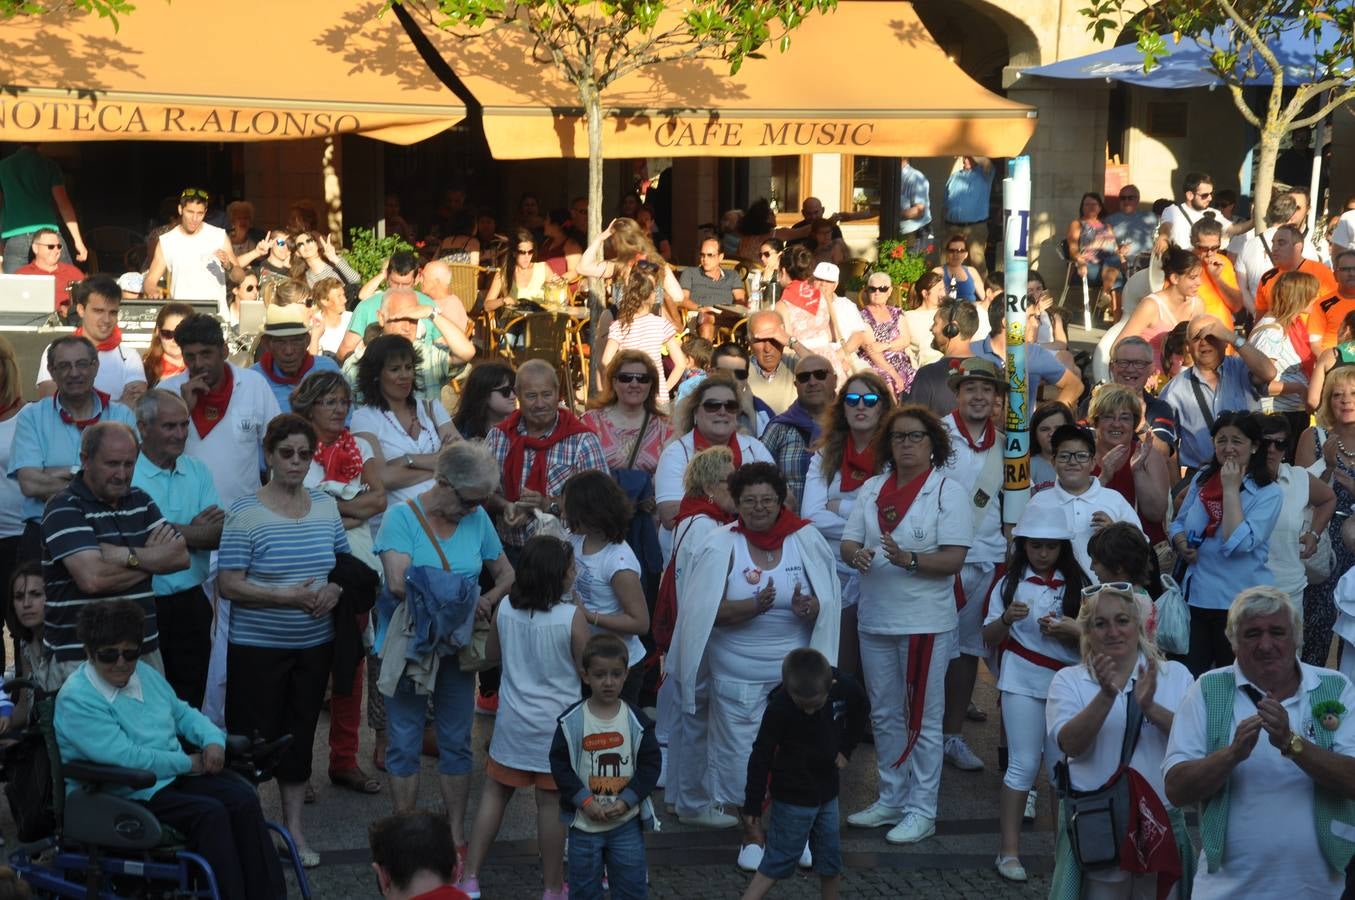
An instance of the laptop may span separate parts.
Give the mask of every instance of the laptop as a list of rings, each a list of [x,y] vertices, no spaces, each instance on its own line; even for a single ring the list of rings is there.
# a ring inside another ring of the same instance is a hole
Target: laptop
[[[55,278],[47,275],[34,275],[0,274],[0,314],[43,316],[49,316],[55,309]]]

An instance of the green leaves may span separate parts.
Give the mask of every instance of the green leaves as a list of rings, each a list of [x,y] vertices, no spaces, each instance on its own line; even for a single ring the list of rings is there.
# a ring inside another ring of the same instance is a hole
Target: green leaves
[[[118,16],[134,11],[135,7],[129,0],[0,0],[0,20],[11,19],[20,16],[39,16],[67,10],[74,10],[95,13],[110,20],[116,31],[119,24]]]

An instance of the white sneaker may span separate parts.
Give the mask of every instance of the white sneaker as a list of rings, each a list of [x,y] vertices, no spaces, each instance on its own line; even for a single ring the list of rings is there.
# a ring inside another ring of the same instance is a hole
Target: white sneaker
[[[912,812],[906,814],[901,822],[886,834],[885,839],[889,844],[906,844],[919,842],[935,834],[935,820]]]
[[[946,739],[944,745],[944,757],[947,762],[959,769],[965,771],[983,771],[984,763],[970,749],[962,736],[956,735]]]
[[[808,843],[807,843],[798,862],[799,867],[809,869],[813,867],[813,857]]]
[[[756,872],[762,860],[764,853],[764,848],[756,844],[748,844],[742,846],[738,854],[737,863],[738,868],[747,872]]]
[[[851,827],[873,828],[887,825],[894,826],[904,818],[904,811],[901,809],[889,807],[877,801],[865,809],[848,816],[847,821]]]
[[[1037,806],[1038,792],[1032,789],[1028,794],[1026,803],[1023,814],[1023,821],[1028,822],[1034,822],[1037,815]]]
[[[715,807],[710,807],[693,816],[677,815],[678,821],[686,826],[716,829],[724,829],[733,827],[739,822],[736,817],[723,812]]]
[[[661,762],[660,773],[656,783],[657,788],[666,788],[666,781],[668,762],[668,746],[660,746],[661,758]]]

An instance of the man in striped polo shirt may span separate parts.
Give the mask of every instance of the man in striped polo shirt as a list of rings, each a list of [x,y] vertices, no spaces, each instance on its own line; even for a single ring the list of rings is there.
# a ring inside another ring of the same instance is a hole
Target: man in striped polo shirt
[[[54,656],[53,672],[62,683],[86,657],[75,630],[81,609],[91,602],[124,599],[135,601],[146,614],[144,641],[140,649],[141,657],[163,674],[163,665],[159,651],[152,576],[185,570],[190,564],[186,543],[144,491],[130,485],[138,454],[137,435],[128,425],[103,421],[86,428],[82,434],[80,456],[82,468],[67,488],[48,500],[41,525],[44,539],[43,570],[47,596],[44,635],[44,651]]]

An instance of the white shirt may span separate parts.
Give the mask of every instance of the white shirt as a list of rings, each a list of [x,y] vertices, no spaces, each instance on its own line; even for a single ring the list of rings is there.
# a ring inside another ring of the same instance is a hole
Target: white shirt
[[[876,499],[892,472],[872,477],[861,488],[843,531],[843,540],[855,542],[875,553],[869,570],[860,576],[859,631],[884,635],[935,634],[952,630],[958,623],[954,577],[909,573],[884,558]],[[923,553],[935,552],[941,546],[971,546],[973,542],[971,503],[962,485],[933,469],[913,503],[890,533],[902,549]]]
[[[989,454],[996,454],[1000,459],[1003,453],[1002,432],[999,431],[991,447],[981,453],[974,451],[965,436],[960,433],[953,416],[947,415],[940,420],[950,434],[953,459],[940,471],[962,487],[968,504],[972,511],[978,482]],[[994,563],[1002,561],[1006,555],[1006,540],[1002,531],[1000,504],[1002,481],[1000,476],[995,489],[991,490],[982,519],[974,534],[970,552],[966,558],[966,563]]]
[[[1329,237],[1329,241],[1336,246],[1337,251],[1342,248],[1348,249],[1355,248],[1355,210],[1350,210],[1341,215],[1336,226]]]
[[[1052,588],[1025,580],[1035,574],[1028,566],[1015,592],[1014,601],[1026,604],[1030,611],[1025,618],[1013,622],[1009,629],[1010,638],[1029,650],[1070,665],[1078,664],[1079,657],[1077,648],[1042,632],[1038,621],[1050,613],[1063,617],[1063,588]],[[1055,670],[1039,665],[1012,652],[1002,654],[998,676],[998,691],[1045,700]],[[988,612],[984,622],[985,626],[1001,617],[1006,609],[1003,599],[1004,577],[995,582],[988,600]],[[1055,572],[1053,578],[1063,580]]]
[[[1274,266],[1265,248],[1273,245],[1274,236],[1279,226],[1271,226],[1263,231],[1264,243],[1253,229],[1238,237],[1243,242],[1234,262],[1238,283],[1248,308],[1254,308],[1256,293],[1261,277]],[[1320,262],[1320,254],[1310,239],[1305,239],[1303,253],[1305,257]]]
[[[1267,564],[1275,579],[1275,588],[1294,595],[1306,586],[1308,578],[1300,556],[1299,534],[1305,530],[1304,522],[1305,512],[1309,504],[1310,485],[1308,470],[1282,462],[1275,482],[1283,490],[1283,503],[1268,545],[1269,553]]]
[[[1333,873],[1320,851],[1316,836],[1313,805],[1315,783],[1292,761],[1282,756],[1263,731],[1248,758],[1237,766],[1230,777],[1228,819],[1222,864],[1217,872],[1209,874],[1202,851],[1192,893],[1194,900],[1246,897],[1339,898],[1344,887],[1344,873]],[[1208,754],[1206,705],[1199,685],[1192,686],[1178,710],[1161,768],[1164,775],[1178,764],[1199,759]],[[1336,672],[1300,663],[1301,685],[1294,695],[1283,701],[1293,731],[1308,741],[1322,725],[1314,721],[1306,694],[1319,685],[1320,676]],[[1355,754],[1355,719],[1348,711],[1355,709],[1355,691],[1347,681],[1342,688],[1340,700],[1348,712],[1341,716],[1331,750],[1347,756]],[[1236,664],[1231,666],[1236,682],[1230,739],[1240,721],[1256,714],[1256,707],[1240,686],[1251,683]]]
[[[843,531],[860,489],[845,494],[841,488],[841,468],[833,473],[831,480],[826,480],[822,468],[821,452],[815,452],[811,457],[806,475],[803,498],[801,504],[801,515],[809,519],[829,543],[841,540]],[[838,510],[834,512],[828,509],[828,502],[838,502]]]
[[[1212,215],[1226,230],[1232,223],[1221,211],[1211,208],[1201,211],[1193,209],[1184,200],[1167,207],[1160,218],[1159,231],[1162,226],[1171,225],[1170,240],[1178,248],[1191,249],[1190,228],[1202,218]]]
[[[261,485],[260,473],[262,439],[269,422],[281,413],[276,398],[263,374],[228,363],[233,375],[233,390],[224,416],[204,439],[190,419],[186,449],[188,455],[204,463],[210,469],[222,508],[228,508],[238,498],[254,494]],[[163,380],[158,387],[177,393],[190,376],[186,371]]]
[[[98,369],[94,383],[94,388],[107,394],[114,403],[121,398],[127,386],[135,382],[146,383],[144,364],[140,356],[124,342],[120,342],[118,346],[112,349],[98,352]],[[37,386],[54,380],[48,371],[47,352],[45,348],[40,356],[36,382]]]
[[[338,325],[332,328],[328,327],[322,333],[319,342],[319,350],[324,353],[337,354],[338,350],[347,331],[348,324],[352,315],[351,311],[345,310],[342,314]]]
[[[22,534],[25,524],[21,511],[23,506],[23,496],[16,478],[0,478],[0,538],[17,536]],[[6,420],[0,422],[0,464],[4,466],[0,471],[8,471],[13,438],[18,422],[17,410],[15,415]]]
[[[411,437],[391,411],[365,404],[354,411],[350,427],[350,432],[372,434],[380,444],[383,458],[388,461],[400,459],[407,453],[413,455],[438,452],[443,444],[437,430],[451,420],[442,404],[423,401],[415,403],[415,414],[420,426],[420,433],[417,439]],[[387,488],[387,505],[388,509],[417,496],[433,485],[434,477],[430,471],[427,479],[403,488]]]
[[[662,451],[656,467],[654,482],[656,503],[680,502],[685,494],[683,482],[686,467],[694,453],[695,430],[671,442]],[[753,437],[740,433],[737,437],[742,463],[757,462],[775,462],[770,453],[760,441]],[[661,525],[659,532],[661,550],[665,556],[671,554],[673,531]]]
[[[675,527],[672,532],[674,548],[672,555],[674,562],[674,575],[675,587],[680,596],[683,589],[682,582],[684,573],[707,538],[722,527],[717,521],[705,515],[687,517]]]
[[[218,227],[204,223],[193,235],[186,234],[181,227],[176,227],[160,236],[159,246],[170,277],[170,299],[175,300],[213,300],[223,304],[226,297],[227,274],[216,252],[227,247],[226,232]]]
[[[1027,502],[1022,518],[1064,515],[1073,536],[1072,543],[1075,555],[1084,572],[1091,578],[1092,572],[1088,543],[1094,531],[1091,520],[1095,513],[1103,512],[1114,521],[1131,523],[1142,531],[1142,523],[1136,511],[1118,491],[1104,486],[1094,477],[1088,488],[1081,495],[1072,495],[1057,483],[1033,496]]]
[[[572,604],[562,601],[543,613],[516,609],[509,603],[501,603],[496,614],[496,625],[500,642],[503,672],[500,688],[501,701],[489,750],[489,756],[501,765],[533,772],[550,772],[549,752],[558,717],[580,697],[579,674],[572,655],[571,640],[572,620],[578,609]]]
[[[640,566],[634,552],[626,542],[606,545],[594,554],[584,554],[585,536],[569,533],[569,541],[573,547],[577,573],[574,588],[587,611],[603,615],[615,615],[623,613],[622,605],[611,583],[613,577],[619,572],[630,571],[640,577]],[[634,667],[644,660],[646,652],[638,635],[617,634],[627,645],[629,652],[628,666]],[[608,629],[589,625],[593,634],[602,633]]]

